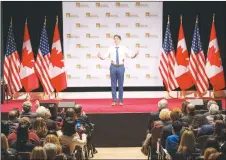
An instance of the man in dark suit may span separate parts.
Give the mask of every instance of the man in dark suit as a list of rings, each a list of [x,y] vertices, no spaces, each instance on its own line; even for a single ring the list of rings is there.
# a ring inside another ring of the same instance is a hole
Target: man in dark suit
[[[9,134],[13,132],[18,126],[19,124],[19,120],[17,119],[16,112],[14,111],[10,111],[8,115],[9,121],[8,119],[9,130]]]
[[[153,126],[153,122],[160,119],[159,116],[160,111],[165,108],[168,108],[168,101],[165,99],[163,99],[159,101],[158,104],[159,109],[158,112],[154,112],[150,113],[150,114],[148,122],[148,131],[147,132],[151,133],[151,130]]]
[[[188,126],[191,125],[192,121],[194,118],[196,114],[195,111],[196,113],[195,105],[194,105],[191,103],[189,103],[187,107],[188,115],[185,116],[181,118],[181,120],[184,126]]]
[[[22,106],[23,110],[21,114],[21,119],[23,117],[27,117],[31,119],[34,118],[36,118],[36,114],[31,112],[32,104],[30,101],[25,101]]]

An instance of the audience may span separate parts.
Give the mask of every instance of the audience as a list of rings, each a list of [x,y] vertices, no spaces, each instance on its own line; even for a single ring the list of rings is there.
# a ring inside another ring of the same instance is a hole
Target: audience
[[[182,117],[181,119],[184,126],[190,126],[195,116],[195,110],[196,112],[195,106],[191,103],[190,102],[187,106],[187,110],[188,114],[187,115]]]
[[[34,123],[33,130],[39,137],[41,139],[45,138],[48,132],[47,126],[46,123],[42,117],[38,117]]]
[[[55,159],[57,155],[57,146],[55,144],[51,143],[46,143],[43,148],[44,148],[45,152],[46,152],[47,158],[49,160],[55,160]]]
[[[15,149],[9,148],[9,146],[7,138],[4,134],[1,134],[1,158],[6,160],[10,159],[11,156],[15,156],[17,151]]]
[[[36,116],[37,115],[31,112],[32,104],[30,101],[25,101],[22,106],[23,110],[20,117],[23,118],[21,117],[35,118]]]
[[[206,148],[204,154],[204,158],[202,159],[207,160],[208,160],[210,155],[217,152],[218,151],[214,148],[210,147],[211,148]]]
[[[216,104],[217,106],[217,102],[212,100],[209,100],[207,104],[207,108],[208,112],[204,113],[204,115],[205,117],[210,115],[210,111],[209,113],[210,110],[210,106],[213,104]]]
[[[39,146],[36,146],[32,151],[30,160],[47,160],[47,155],[43,147]]]
[[[226,154],[226,129],[223,129],[221,132],[221,138],[219,144],[219,149],[222,153]]]
[[[10,111],[8,115],[9,120],[8,121],[9,130],[9,134],[13,132],[18,126],[19,125],[19,121],[17,117],[17,112],[15,111]]]
[[[62,152],[62,148],[58,137],[52,134],[48,135],[47,135],[46,139],[45,137],[44,145],[48,143],[51,143],[56,145],[57,149],[57,155],[61,154]]]

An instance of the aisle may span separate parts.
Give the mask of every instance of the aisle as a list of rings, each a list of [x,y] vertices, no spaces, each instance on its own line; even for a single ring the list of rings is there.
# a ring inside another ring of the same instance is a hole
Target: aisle
[[[147,157],[142,154],[140,150],[142,148],[140,147],[122,147],[124,148],[119,147],[121,148],[97,148],[98,152],[93,159],[147,159]]]

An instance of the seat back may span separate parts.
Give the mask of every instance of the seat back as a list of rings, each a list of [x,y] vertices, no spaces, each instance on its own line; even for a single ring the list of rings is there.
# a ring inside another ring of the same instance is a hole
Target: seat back
[[[31,156],[31,153],[29,152],[19,152],[16,154],[20,156],[22,160],[29,160]]]

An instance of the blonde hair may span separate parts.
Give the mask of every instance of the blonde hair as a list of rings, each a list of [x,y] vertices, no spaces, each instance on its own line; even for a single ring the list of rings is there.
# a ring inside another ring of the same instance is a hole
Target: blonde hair
[[[164,110],[163,108],[160,112],[159,117],[161,120],[170,120],[170,110],[166,108]]]
[[[195,148],[194,149],[195,143],[195,137],[193,132],[189,129],[185,129],[182,134],[180,143],[178,149],[179,152],[189,152],[189,153],[193,152]]]
[[[1,135],[1,149],[8,150],[9,148],[8,141],[6,137],[2,132]]]
[[[45,151],[43,147],[39,146],[36,146],[32,151],[30,160],[47,160],[47,156]]]
[[[217,158],[223,153],[219,152],[215,152],[217,153],[212,153],[208,158],[208,160],[217,160]]]
[[[35,121],[33,129],[38,136],[41,137],[45,137],[48,131],[46,123],[44,119],[40,117],[36,118],[36,121]]]
[[[48,134],[50,135],[47,135],[46,139],[45,137],[44,145],[47,143],[52,143],[56,145],[57,147],[57,154],[63,153],[62,152],[62,148],[59,140],[58,137],[52,134]]]
[[[211,148],[206,148],[204,154],[204,160],[208,160],[209,156],[212,154],[217,152],[218,151],[214,148],[210,147]]]

